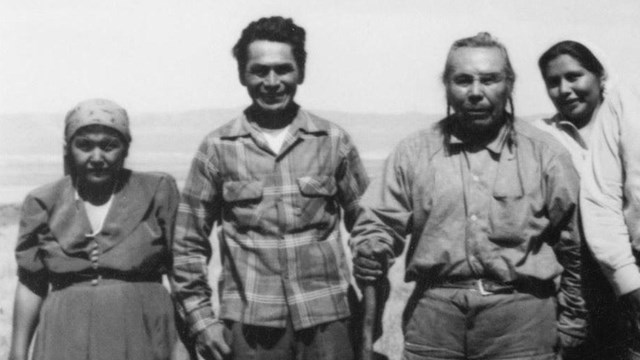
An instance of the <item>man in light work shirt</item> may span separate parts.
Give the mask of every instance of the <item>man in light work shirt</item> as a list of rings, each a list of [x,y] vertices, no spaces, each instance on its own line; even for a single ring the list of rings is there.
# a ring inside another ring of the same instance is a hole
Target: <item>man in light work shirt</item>
[[[305,31],[290,19],[271,17],[252,22],[243,32],[233,51],[238,63],[240,82],[248,91],[253,103],[240,116],[206,136],[193,160],[179,209],[174,246],[174,269],[173,286],[180,310],[196,339],[196,348],[204,358],[266,359],[351,359],[353,355],[348,328],[350,312],[347,296],[350,277],[339,228],[342,212],[346,228],[351,230],[358,208],[358,201],[368,182],[361,160],[350,138],[341,128],[302,109],[294,101],[297,86],[303,82],[305,71]],[[212,254],[208,237],[215,223],[221,226],[221,247],[222,271],[219,290],[220,312],[214,315],[210,301],[212,291],[207,280],[207,264]]]
[[[404,359],[556,359],[557,343],[563,344],[567,355],[584,339],[586,315],[580,287],[580,241],[576,225],[578,177],[568,152],[549,135],[515,118],[511,98],[515,77],[505,47],[486,32],[454,42],[449,52],[443,76],[448,105],[453,112],[431,128],[415,134],[398,145],[387,160],[382,178],[372,184],[361,200],[363,211],[352,232],[355,276],[362,282],[373,282],[385,275],[388,259],[403,252],[406,235],[410,235],[405,279],[417,283],[405,311],[405,338]]]

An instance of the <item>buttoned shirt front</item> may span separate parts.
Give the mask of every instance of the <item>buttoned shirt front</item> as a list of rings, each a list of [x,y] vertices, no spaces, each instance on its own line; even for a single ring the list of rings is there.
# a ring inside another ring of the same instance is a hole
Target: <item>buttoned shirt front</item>
[[[350,276],[339,228],[342,211],[346,228],[351,229],[358,210],[358,200],[369,182],[357,151],[348,135],[340,127],[300,109],[289,129],[279,154],[273,151],[256,125],[244,114],[206,136],[195,157],[185,186],[178,214],[174,250],[174,273],[173,286],[182,311],[191,327],[192,332],[197,333],[215,321],[210,300],[211,290],[207,282],[207,263],[212,254],[208,238],[214,224],[220,225],[222,269],[219,289],[221,302],[219,318],[255,325],[284,328],[289,316],[295,329],[301,329],[350,316],[347,299]]]
[[[577,128],[573,123],[567,120],[559,113],[550,118],[536,120],[532,123],[537,127],[553,135],[570,153],[575,167],[579,174],[585,169],[589,154],[589,145],[591,141],[593,124],[595,123],[595,116],[599,109],[595,109],[593,118],[582,130]]]
[[[534,280],[560,281],[559,303],[560,314],[559,329],[571,335],[582,336],[584,332],[584,305],[580,289],[580,238],[575,226],[579,180],[568,152],[549,135],[521,121],[515,121],[513,129],[504,126],[494,141],[484,146],[469,145],[445,130],[448,118],[431,128],[423,131],[400,143],[386,162],[383,177],[373,182],[361,201],[363,211],[352,233],[354,247],[364,241],[381,241],[400,255],[406,236],[410,235],[406,272],[406,280],[432,283],[479,278],[507,282]]]
[[[122,278],[158,277],[169,270],[171,241],[179,196],[175,180],[167,174],[133,172],[124,169],[119,178],[122,186],[113,196],[113,201],[99,232],[92,228],[83,203],[78,197],[72,179],[68,176],[32,191],[26,198],[23,204],[20,230],[16,247],[16,255],[20,280],[35,288],[46,288],[49,282],[55,283],[69,278],[93,280],[95,284],[101,274],[117,275]]]

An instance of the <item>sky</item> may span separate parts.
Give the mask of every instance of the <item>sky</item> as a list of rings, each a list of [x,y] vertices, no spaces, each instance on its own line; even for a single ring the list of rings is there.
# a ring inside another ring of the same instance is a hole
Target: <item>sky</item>
[[[240,85],[231,49],[246,24],[262,16],[279,15],[292,18],[307,31],[308,60],[305,83],[299,87],[297,99],[306,108],[349,112],[386,113],[421,112],[431,114],[445,112],[444,90],[440,78],[449,46],[454,40],[488,30],[506,45],[517,75],[515,94],[516,113],[526,115],[554,112],[535,63],[541,53],[557,41],[568,39],[584,41],[596,48],[623,81],[637,82],[640,77],[640,1],[634,0],[333,0],[110,0],[0,0],[0,113],[63,113],[83,99],[97,97],[111,98],[131,112],[176,112],[205,108],[232,108],[246,105],[249,101],[245,89]]]

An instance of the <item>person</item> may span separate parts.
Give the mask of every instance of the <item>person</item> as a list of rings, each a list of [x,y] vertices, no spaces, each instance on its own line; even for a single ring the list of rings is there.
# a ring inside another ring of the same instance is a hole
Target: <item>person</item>
[[[576,41],[566,40],[555,44],[543,53],[539,59],[538,64],[550,99],[558,111],[553,117],[536,121],[535,124],[544,130],[548,131],[569,150],[577,170],[580,172],[586,162],[591,131],[593,127],[595,115],[604,97],[607,74],[601,62],[587,47]]]
[[[373,182],[361,200],[362,211],[351,234],[355,277],[362,283],[374,283],[384,276],[390,259],[401,254],[408,236],[405,280],[417,282],[404,313],[404,359],[556,359],[558,343],[567,354],[584,340],[584,306],[580,285],[580,238],[575,226],[578,192],[578,177],[567,151],[549,135],[516,118],[511,98],[515,77],[506,48],[489,33],[482,33],[455,41],[449,50],[443,75],[447,101],[447,116],[432,127],[416,133],[400,143],[386,161],[383,176]]]
[[[110,100],[92,99],[81,102],[68,113],[65,119],[64,140],[64,161],[67,174],[61,179],[32,191],[23,202],[16,252],[19,282],[16,288],[10,360],[27,359],[30,344],[36,331],[32,359],[99,360],[158,360],[170,358],[177,338],[174,320],[174,308],[169,292],[161,283],[161,278],[170,268],[173,226],[179,200],[179,194],[174,179],[167,174],[132,172],[124,167],[131,140],[128,115],[124,109]]]
[[[247,26],[232,51],[238,64],[240,82],[247,90],[253,102],[241,115],[207,135],[195,155],[183,192],[178,214],[174,250],[174,269],[173,288],[180,312],[184,317],[199,354],[207,359],[310,359],[353,359],[350,331],[350,273],[339,226],[343,214],[345,227],[350,230],[357,214],[359,198],[369,182],[356,149],[348,134],[336,125],[304,110],[294,100],[298,85],[302,84],[305,74],[305,30],[291,20],[276,16],[258,19]],[[206,265],[213,253],[208,238],[215,224],[220,227],[221,278],[219,284],[220,310],[214,315],[211,303],[212,290],[208,283]]]
[[[538,63],[549,97],[558,111],[553,117],[536,121],[536,125],[554,135],[569,151],[579,174],[584,170],[588,157],[588,151],[597,112],[605,96],[608,74],[602,63],[589,48],[577,41],[565,40],[555,44],[543,53],[539,59]],[[589,316],[588,327],[588,336],[579,358],[584,359],[619,359],[624,353],[625,331],[614,292],[587,246],[583,246],[583,266],[582,270],[583,292]]]
[[[640,248],[640,234],[638,221],[640,182],[638,170],[640,162],[640,149],[637,144],[640,133],[638,126],[637,115],[640,111],[640,96],[635,88],[624,84],[607,93],[597,114],[592,134],[589,157],[581,181],[582,190],[580,200],[583,223],[586,240],[595,258],[599,263],[605,276],[612,286],[618,300],[622,317],[626,320],[625,333],[629,336],[623,339],[626,351],[624,355],[626,359],[640,359],[640,272],[638,266],[638,252]]]

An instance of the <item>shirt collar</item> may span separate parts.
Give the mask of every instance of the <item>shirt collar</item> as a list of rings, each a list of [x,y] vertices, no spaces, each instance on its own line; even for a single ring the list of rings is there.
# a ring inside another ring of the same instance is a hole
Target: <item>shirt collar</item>
[[[297,134],[299,130],[304,133],[328,133],[329,129],[313,119],[311,115],[305,111],[299,108],[296,115],[290,125],[289,130],[291,134]],[[248,119],[245,110],[235,123],[229,128],[224,137],[238,137],[249,136],[261,132],[259,127]]]
[[[585,149],[587,149],[587,144],[585,140],[580,133],[579,129],[571,122],[567,120],[560,113],[556,113],[552,118],[545,120],[547,123],[571,137],[578,144]]]

